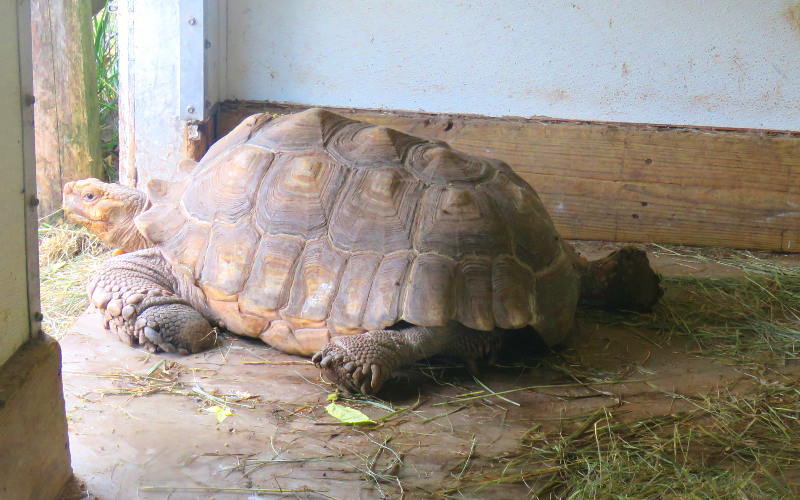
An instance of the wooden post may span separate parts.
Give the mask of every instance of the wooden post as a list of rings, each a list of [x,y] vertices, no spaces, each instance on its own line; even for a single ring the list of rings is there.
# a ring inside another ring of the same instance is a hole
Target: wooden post
[[[99,115],[97,97],[96,68],[91,25],[92,5],[91,0],[32,0],[32,28],[36,163],[37,171],[36,176],[40,217],[50,216],[61,208],[61,190],[64,183],[81,178],[103,176],[99,137]]]

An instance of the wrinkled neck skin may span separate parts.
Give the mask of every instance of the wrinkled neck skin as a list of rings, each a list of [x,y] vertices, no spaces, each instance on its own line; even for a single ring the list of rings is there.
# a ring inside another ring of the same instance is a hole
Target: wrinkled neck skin
[[[115,196],[123,205],[125,209],[109,211],[108,219],[95,232],[101,240],[113,248],[117,249],[122,253],[145,249],[153,246],[139,231],[134,222],[135,217],[150,208],[150,203],[145,194],[137,190],[128,188],[124,190],[119,189]],[[115,186],[108,189],[114,189]]]
[[[141,208],[130,215],[126,213],[118,218],[120,219],[111,223],[111,228],[102,238],[108,245],[125,252],[130,252],[151,247],[152,245],[139,231],[134,222],[134,217],[148,208],[151,204],[144,198],[141,203]]]

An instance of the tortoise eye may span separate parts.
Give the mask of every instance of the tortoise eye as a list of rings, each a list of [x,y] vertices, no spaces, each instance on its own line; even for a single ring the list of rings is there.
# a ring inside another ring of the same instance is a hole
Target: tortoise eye
[[[87,201],[92,201],[95,197],[94,193],[90,193],[92,192],[84,194],[83,198]]]

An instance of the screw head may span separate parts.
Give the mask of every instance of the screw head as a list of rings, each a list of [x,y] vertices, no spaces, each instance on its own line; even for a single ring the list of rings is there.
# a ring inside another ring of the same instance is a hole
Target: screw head
[[[42,313],[37,311],[33,315],[33,319],[38,322],[41,322],[44,318]]]
[[[197,22],[196,18],[194,17],[189,17],[187,21],[189,25],[195,25]]]
[[[193,114],[195,111],[195,107],[190,105],[188,106],[187,106],[186,110],[189,114]]]

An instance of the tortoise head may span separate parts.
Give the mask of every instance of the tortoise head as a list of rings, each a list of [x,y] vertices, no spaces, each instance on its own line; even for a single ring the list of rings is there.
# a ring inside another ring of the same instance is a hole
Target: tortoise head
[[[145,194],[134,188],[114,183],[106,183],[93,178],[67,183],[63,189],[63,207],[68,220],[86,227],[108,245],[126,252],[146,248],[151,246],[139,232],[134,223],[134,218],[148,208],[149,202]]]

